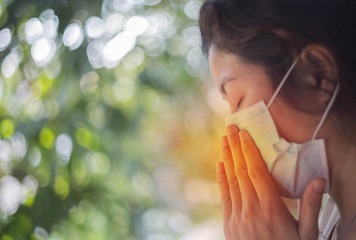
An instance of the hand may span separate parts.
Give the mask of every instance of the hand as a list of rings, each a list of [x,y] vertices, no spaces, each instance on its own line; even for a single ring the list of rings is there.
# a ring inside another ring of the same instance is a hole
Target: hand
[[[217,163],[217,178],[222,202],[224,223],[224,232],[227,240],[247,240],[251,239],[276,240],[291,240],[295,239],[312,240],[318,239],[318,216],[321,204],[325,180],[321,178],[314,179],[308,186],[304,192],[300,214],[299,218],[299,222],[295,220],[288,210],[275,187],[271,176],[254,141],[246,130],[239,131],[237,127],[230,124],[227,128],[228,137],[224,136],[222,139],[221,144],[223,155],[223,162]]]

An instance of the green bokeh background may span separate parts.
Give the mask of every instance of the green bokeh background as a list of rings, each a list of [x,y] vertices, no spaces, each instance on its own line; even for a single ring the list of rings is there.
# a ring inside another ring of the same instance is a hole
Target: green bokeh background
[[[197,11],[202,2],[194,0],[89,0],[15,0],[11,1],[1,0],[0,27],[11,31],[11,43],[6,43],[5,37],[0,34],[0,59],[1,63],[0,96],[0,238],[4,240],[39,239],[77,239],[168,240],[172,239],[195,240],[223,239],[218,189],[215,180],[215,164],[220,158],[218,144],[224,125],[223,118],[226,108],[219,96],[209,75],[207,60],[202,56],[197,25]],[[125,29],[125,24],[110,33],[106,33],[91,39],[85,26],[89,18],[95,15],[105,21],[112,14],[119,14],[125,22],[133,16],[140,16],[146,19],[155,15],[157,26],[152,28],[150,21],[146,28],[155,32],[150,35],[147,31],[136,37],[135,46],[119,61],[110,67],[97,64],[89,55],[90,44],[99,42],[104,44]],[[54,53],[43,62],[36,60],[35,41],[45,38],[50,29],[46,24],[43,31],[34,41],[27,39],[26,24],[32,19],[45,24],[45,16],[58,21],[55,33],[48,41],[55,44]],[[63,43],[64,33],[71,22],[81,25],[84,38],[79,47],[74,49]]]

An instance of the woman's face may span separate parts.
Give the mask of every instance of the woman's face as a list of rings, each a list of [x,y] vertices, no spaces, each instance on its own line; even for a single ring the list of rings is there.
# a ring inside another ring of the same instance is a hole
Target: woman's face
[[[244,62],[239,57],[234,54],[226,53],[212,46],[209,51],[209,63],[211,74],[224,99],[228,102],[232,113],[242,110],[262,100],[267,104],[271,98],[274,92],[271,80],[262,67]],[[279,135],[289,141],[301,143],[311,140],[313,134],[320,118],[319,116],[312,115],[298,110],[284,102],[281,97],[277,96],[269,109],[278,131]]]

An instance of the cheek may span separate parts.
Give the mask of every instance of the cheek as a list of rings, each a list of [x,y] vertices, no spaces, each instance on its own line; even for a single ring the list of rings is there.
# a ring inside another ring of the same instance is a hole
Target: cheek
[[[304,143],[311,140],[313,134],[316,128],[317,123],[310,118],[310,114],[307,114],[286,106],[282,106],[276,103],[277,104],[272,104],[271,108],[269,109],[276,126],[278,132],[280,136],[288,141],[298,143]]]

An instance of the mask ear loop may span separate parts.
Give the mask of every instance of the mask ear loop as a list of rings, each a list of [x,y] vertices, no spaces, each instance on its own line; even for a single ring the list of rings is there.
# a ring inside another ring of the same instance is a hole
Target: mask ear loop
[[[269,109],[271,105],[280,91],[283,86],[285,82],[289,76],[292,70],[298,61],[300,57],[300,55],[298,55],[284,77],[277,88],[270,100],[267,106]]]
[[[328,105],[316,129],[312,137],[312,140],[314,140],[321,127],[325,121],[328,114],[329,113],[332,106],[336,99],[337,93],[339,92],[340,84],[339,82],[338,82],[332,97],[330,100]],[[290,74],[293,69],[298,61],[300,57],[300,55],[298,55],[282,80],[274,93],[271,98],[267,106],[269,108],[275,99],[286,81]]]
[[[314,140],[321,127],[326,119],[327,116],[330,111],[331,108],[336,99],[337,93],[339,92],[340,84],[339,82],[338,82],[333,94],[332,98],[331,98],[325,111],[315,131],[312,137],[312,140]]]

